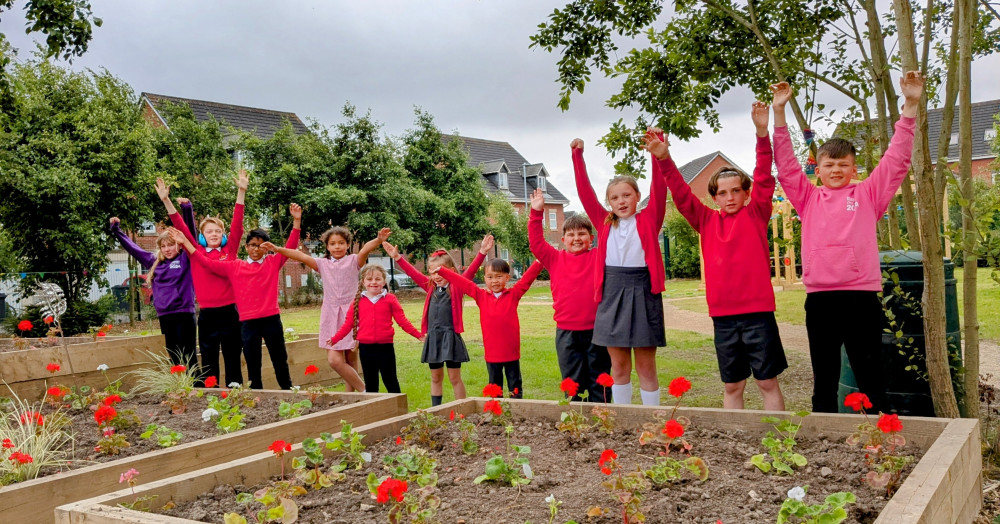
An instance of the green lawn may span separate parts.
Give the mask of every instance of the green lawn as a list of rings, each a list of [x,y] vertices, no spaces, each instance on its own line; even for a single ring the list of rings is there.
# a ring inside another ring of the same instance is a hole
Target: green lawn
[[[693,389],[684,397],[685,405],[721,407],[723,385],[719,379],[712,337],[692,332],[667,330],[668,347],[658,352],[658,369],[665,405],[670,404],[665,387],[673,378],[683,375],[693,383]],[[533,305],[523,303],[519,308],[522,345],[521,365],[526,398],[557,400],[563,396],[558,387],[561,379],[554,347],[555,328],[550,304]],[[410,410],[430,406],[430,379],[428,367],[420,362],[421,344],[396,328],[397,371],[403,392],[407,394]],[[464,311],[465,332],[463,337],[469,349],[471,361],[463,365],[463,378],[470,396],[478,396],[488,380],[484,361],[478,308],[467,306]],[[319,308],[289,310],[281,314],[283,323],[301,333],[314,333],[318,331]],[[407,317],[416,325],[419,321],[424,301],[412,299],[402,301]],[[543,302],[549,295],[548,287],[535,287],[526,296],[525,302]],[[789,396],[789,406],[803,407],[808,405],[808,391]],[[749,385],[747,399],[748,407],[760,407],[759,393]],[[808,370],[808,361],[790,358],[792,366]],[[444,389],[444,402],[454,400],[446,378]],[[634,393],[637,402],[639,392],[636,386]],[[633,382],[638,385],[638,378],[633,374]],[[696,281],[690,281],[689,286],[696,287]]]

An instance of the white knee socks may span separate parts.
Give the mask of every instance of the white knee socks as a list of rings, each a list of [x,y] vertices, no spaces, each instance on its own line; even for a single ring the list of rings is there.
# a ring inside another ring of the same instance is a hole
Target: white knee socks
[[[641,400],[643,405],[653,405],[657,406],[660,405],[660,388],[652,391],[647,391],[640,388],[640,392]]]
[[[617,384],[611,385],[612,399],[613,404],[630,404],[632,396],[632,387],[631,383],[621,385]]]

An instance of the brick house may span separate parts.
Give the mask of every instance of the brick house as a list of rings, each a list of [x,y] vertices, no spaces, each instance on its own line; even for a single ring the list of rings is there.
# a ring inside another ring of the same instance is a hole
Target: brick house
[[[531,195],[536,188],[541,188],[545,194],[545,205],[543,215],[543,227],[546,238],[552,245],[559,247],[562,234],[562,225],[565,219],[564,208],[570,201],[548,180],[549,174],[543,163],[530,163],[515,149],[507,142],[442,134],[442,140],[446,142],[455,139],[461,140],[465,151],[469,157],[469,165],[478,167],[482,175],[484,189],[491,194],[501,194],[511,202],[518,214],[523,213],[530,205]],[[452,254],[456,261],[464,260],[468,262],[478,250],[479,242],[462,252],[455,250]],[[510,254],[499,244],[495,249],[494,256],[507,260],[511,259]]]

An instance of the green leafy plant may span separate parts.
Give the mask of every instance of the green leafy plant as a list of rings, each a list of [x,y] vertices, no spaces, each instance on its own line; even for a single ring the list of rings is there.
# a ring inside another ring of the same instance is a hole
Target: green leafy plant
[[[161,426],[154,423],[150,423],[146,427],[144,432],[139,435],[144,439],[155,439],[157,443],[160,447],[171,447],[179,443],[183,439],[183,434],[177,431],[171,429],[165,426]]]
[[[238,431],[244,428],[246,424],[243,421],[244,415],[241,410],[240,407],[246,399],[235,396],[230,391],[228,396],[224,398],[211,395],[206,395],[208,409],[202,414],[203,420],[208,421],[216,417],[216,426],[221,434],[226,434]]]
[[[267,486],[252,494],[248,493],[239,493],[236,498],[238,504],[249,505],[255,502],[263,507],[254,514],[255,520],[258,524],[277,521],[293,522],[297,519],[298,507],[292,497],[299,496],[307,493],[306,489],[301,486],[294,485],[288,481],[280,481],[271,486]],[[224,517],[226,523],[247,523],[246,518],[234,513],[227,513]]]
[[[247,425],[243,421],[244,415],[237,406],[233,406],[229,411],[220,415],[216,423],[217,427],[221,435],[235,432],[242,429]]]
[[[485,481],[496,481],[520,488],[520,486],[530,483],[533,476],[528,457],[524,456],[531,452],[531,447],[510,444],[510,438],[514,430],[513,425],[508,425],[504,428],[507,439],[507,457],[495,454],[486,462],[484,474],[474,478],[474,484],[479,484]]]
[[[66,469],[69,464],[70,456],[66,451],[73,438],[67,431],[68,421],[59,410],[44,417],[41,413],[41,405],[33,405],[15,396],[9,400],[0,414],[0,486],[36,478],[41,470],[48,468]]]
[[[815,524],[837,524],[847,519],[846,505],[856,503],[856,496],[851,492],[838,492],[827,496],[822,504],[806,505],[803,500],[808,490],[808,486],[795,487],[790,490],[779,511],[776,522],[778,524],[792,523]]]
[[[383,457],[384,468],[395,478],[404,479],[421,487],[437,485],[438,476],[435,472],[437,465],[437,460],[430,456],[428,451],[417,446],[408,446],[404,451],[392,456]]]
[[[408,443],[414,443],[419,444],[428,449],[436,449],[439,445],[434,439],[433,434],[435,430],[444,426],[446,421],[435,415],[422,410],[417,410],[416,416],[413,418],[412,422],[401,430],[404,440]]]
[[[194,391],[195,378],[198,370],[172,364],[168,356],[147,351],[146,355],[152,360],[147,364],[151,364],[129,373],[136,375],[136,386],[131,390],[131,394],[161,394],[167,396],[163,404],[170,407],[174,414],[184,413],[191,398],[196,395]]]
[[[476,426],[463,415],[458,415],[458,439],[463,453],[470,455],[475,454],[479,449],[479,444],[475,441],[478,436]]]
[[[360,469],[367,463],[371,461],[371,454],[365,451],[366,447],[363,443],[364,435],[358,433],[353,430],[352,424],[342,420],[342,427],[338,437],[334,437],[331,433],[325,432],[319,436],[325,442],[326,449],[341,453],[345,468],[353,466],[356,469]]]
[[[343,461],[334,465],[328,473],[322,471],[324,460],[321,444],[316,439],[307,438],[302,441],[303,455],[295,457],[292,462],[293,469],[296,471],[295,476],[305,484],[310,486],[314,490],[332,486],[334,482],[342,480],[347,477],[341,472],[347,467]]]
[[[903,427],[897,415],[881,414],[875,426],[871,423],[864,408],[872,406],[866,395],[859,393],[851,393],[845,400],[845,404],[862,413],[865,419],[847,439],[848,445],[862,445],[865,451],[865,460],[870,470],[863,480],[874,489],[886,489],[886,496],[891,496],[901,481],[902,471],[914,458],[909,455],[902,455],[897,452],[906,442],[905,438],[899,433]]]
[[[766,474],[772,470],[791,475],[794,467],[803,467],[808,463],[807,458],[793,450],[796,444],[795,436],[800,429],[802,419],[810,413],[803,410],[790,414],[789,419],[780,419],[776,417],[763,417],[761,421],[774,426],[774,431],[768,431],[762,441],[763,446],[767,449],[767,453],[754,455],[751,459],[751,463]],[[794,422],[797,417],[799,422]]]
[[[286,401],[281,402],[278,409],[279,416],[284,419],[288,419],[295,418],[300,416],[312,408],[313,404],[309,399],[304,399],[294,403],[290,403]]]
[[[560,432],[566,433],[571,439],[578,440],[582,437],[582,435],[591,429],[590,420],[583,414],[583,405],[581,404],[578,410],[570,409],[560,414],[560,421],[555,425]],[[577,393],[579,385],[570,378],[565,378],[560,385],[560,389],[564,392],[566,396],[558,401],[559,405],[569,406],[571,400]],[[583,391],[580,395],[581,400],[585,401],[588,395],[588,391]]]
[[[644,498],[644,493],[651,487],[641,471],[635,471],[623,474],[623,469],[618,462],[618,454],[612,449],[606,449],[601,455],[598,462],[601,472],[609,477],[606,481],[602,482],[602,486],[609,490],[612,498],[621,506],[622,524],[645,522],[645,516],[641,511],[641,505]],[[588,510],[588,515],[599,515],[604,512],[599,508],[592,508]]]
[[[602,433],[610,435],[614,431],[616,411],[603,406],[594,406],[591,411],[593,417],[592,420],[592,426]]]
[[[131,446],[125,435],[117,432],[115,428],[109,426],[102,429],[102,436],[98,441],[94,449],[95,451],[107,456],[112,456],[117,455],[125,448]]]

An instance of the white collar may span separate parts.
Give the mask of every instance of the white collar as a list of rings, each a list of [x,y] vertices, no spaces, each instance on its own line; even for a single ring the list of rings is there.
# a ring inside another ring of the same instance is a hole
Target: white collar
[[[263,256],[265,257],[262,257],[258,260],[254,260],[248,257],[247,257],[246,261],[251,264],[257,263],[258,264],[264,264],[266,257],[267,256]]]
[[[503,291],[499,292],[495,292],[491,293],[493,294],[495,298],[499,298],[503,293]]]
[[[388,293],[387,289],[384,288],[382,292],[374,297],[370,296],[367,292],[363,292],[363,296],[367,298],[374,304],[378,302],[381,298],[385,297]]]
[[[212,248],[206,247],[205,249],[206,253],[210,253],[213,251],[222,251],[222,248],[220,247],[216,247]]]

